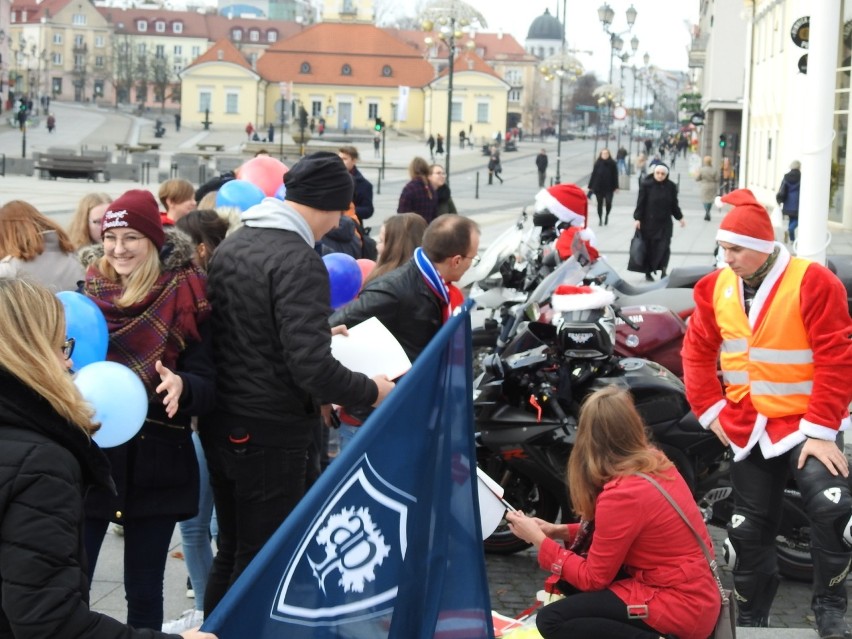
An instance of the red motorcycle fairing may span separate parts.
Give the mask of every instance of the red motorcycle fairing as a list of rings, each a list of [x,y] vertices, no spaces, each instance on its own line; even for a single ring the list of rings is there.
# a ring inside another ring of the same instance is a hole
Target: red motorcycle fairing
[[[618,356],[640,358],[659,363],[679,378],[683,378],[683,367],[680,353],[686,329],[686,323],[678,314],[667,308],[655,305],[647,306],[624,306],[620,311],[639,327],[636,331],[618,317],[616,320],[616,337],[615,352]]]

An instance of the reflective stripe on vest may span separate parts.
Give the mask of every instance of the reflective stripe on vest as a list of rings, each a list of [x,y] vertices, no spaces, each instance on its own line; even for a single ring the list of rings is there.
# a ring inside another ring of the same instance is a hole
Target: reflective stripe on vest
[[[739,278],[728,268],[720,272],[714,291],[714,309],[723,340],[720,358],[727,399],[738,403],[746,394],[750,394],[752,403],[759,412],[768,417],[802,414],[806,411],[813,380],[813,355],[801,316],[799,291],[809,262],[799,258],[792,258],[776,287],[776,291],[771,303],[765,310],[759,326],[752,332],[741,298]]]

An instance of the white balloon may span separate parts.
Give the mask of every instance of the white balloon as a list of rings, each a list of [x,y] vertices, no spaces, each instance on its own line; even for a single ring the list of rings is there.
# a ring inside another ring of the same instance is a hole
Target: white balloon
[[[93,435],[93,439],[102,449],[118,446],[128,441],[139,432],[147,416],[148,404],[147,392],[140,378],[130,368],[115,362],[103,361],[89,364],[80,369],[73,380],[85,400],[90,403],[95,410],[94,421],[101,424],[101,428]]]

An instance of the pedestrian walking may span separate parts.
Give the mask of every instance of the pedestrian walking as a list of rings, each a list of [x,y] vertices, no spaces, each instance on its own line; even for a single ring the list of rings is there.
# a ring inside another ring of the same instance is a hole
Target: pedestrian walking
[[[439,156],[444,155],[444,139],[442,134],[438,133],[436,139],[436,143],[435,154]]]
[[[799,202],[801,179],[801,165],[799,161],[793,161],[790,165],[790,170],[784,177],[776,197],[777,204],[781,205],[783,214],[788,216],[788,223],[787,238],[791,242],[795,242],[798,223]]]
[[[427,145],[429,149],[430,155],[430,159],[434,161],[434,155],[435,155],[434,151],[436,142],[434,137],[431,133],[427,140]]]
[[[852,504],[842,432],[849,423],[848,405],[852,399],[852,320],[849,316],[846,291],[835,275],[819,263],[791,256],[785,246],[774,241],[774,230],[768,213],[748,189],[738,189],[722,197],[722,202],[735,206],[723,219],[715,236],[727,264],[701,279],[694,288],[695,310],[688,324],[682,350],[687,401],[703,427],[712,431],[730,452],[730,476],[735,498],[724,547],[731,558],[739,627],[767,627],[775,594],[779,584],[776,543],[783,508],[781,504],[792,476],[799,494],[811,541],[809,549],[813,564],[811,606],[820,638],[846,638],[852,636],[845,617],[847,609],[846,577],[852,557],[848,536]]]
[[[712,163],[712,157],[705,156],[697,174],[695,180],[701,182],[701,199],[705,212],[704,221],[711,221],[710,212],[718,193],[719,177],[719,171],[713,168]]]
[[[434,164],[430,166],[429,180],[430,184],[435,192],[438,203],[436,213],[438,216],[446,214],[457,214],[457,210],[452,198],[449,185],[446,183],[447,177],[444,167],[438,164]]]
[[[271,122],[268,127],[267,134],[267,141],[270,143],[274,142],[275,129],[273,124]]]
[[[309,128],[312,135],[315,131],[316,126],[316,122],[314,117],[310,117]]]
[[[465,149],[466,137],[464,129],[459,130],[459,136],[460,150],[464,150]]]
[[[642,184],[639,191],[636,208],[634,212],[635,228],[639,231],[645,245],[645,279],[653,282],[652,272],[661,271],[661,277],[665,277],[670,255],[670,248],[673,229],[672,219],[678,220],[682,228],[686,224],[679,206],[676,185],[670,180],[668,167],[663,162],[654,166],[654,172]]]
[[[640,152],[637,157],[635,163],[636,170],[638,174],[638,184],[640,185],[645,178],[647,174],[647,156],[643,153]]]
[[[622,146],[617,150],[616,157],[616,161],[619,175],[623,175],[627,174],[627,170],[626,159],[628,155],[627,149]]]
[[[250,140],[252,139],[252,136],[255,131],[254,125],[250,122],[245,126],[245,131],[247,135],[247,139]]]
[[[605,148],[600,151],[598,159],[595,161],[588,185],[589,194],[595,194],[597,205],[597,212],[599,220],[599,225],[607,225],[612,206],[613,196],[618,189],[618,169],[615,161],[611,157],[609,149]],[[604,214],[604,204],[605,206],[605,217]]]
[[[381,134],[377,133],[373,137],[374,158],[379,159],[381,156],[381,148],[382,138]]]
[[[55,116],[51,112],[48,116],[46,120],[46,125],[49,133],[53,132],[56,126],[56,120]]]
[[[496,146],[491,146],[491,153],[487,167],[488,169],[488,183],[489,185],[493,184],[493,178],[496,177],[503,185],[503,180],[501,176],[502,168],[500,154]]]
[[[349,129],[349,122],[347,118],[343,118],[342,125],[342,130],[344,135],[348,135]]]
[[[176,132],[180,132],[181,124],[181,114],[179,113],[175,113],[174,118]]]
[[[540,152],[536,157],[535,161],[538,174],[538,184],[541,188],[545,187],[546,175],[549,160],[545,149],[542,148]]]

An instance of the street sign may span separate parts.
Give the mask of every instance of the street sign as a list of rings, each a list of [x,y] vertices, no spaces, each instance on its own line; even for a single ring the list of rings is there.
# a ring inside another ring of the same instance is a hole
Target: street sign
[[[618,105],[613,110],[613,118],[617,120],[624,120],[627,115],[627,111],[625,107]]]
[[[704,113],[696,112],[691,116],[690,121],[694,126],[700,126],[704,124],[704,119],[705,117]]]
[[[808,50],[809,42],[809,16],[804,16],[794,22],[791,28],[791,37],[795,45]]]
[[[594,106],[582,105],[576,105],[574,110],[576,111],[587,112],[597,112],[598,108]]]

